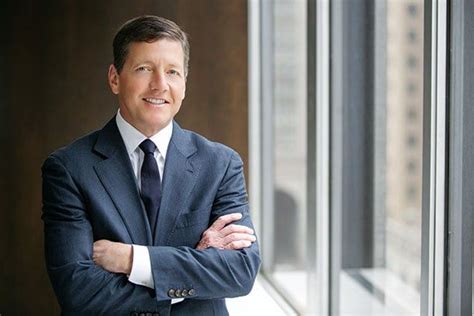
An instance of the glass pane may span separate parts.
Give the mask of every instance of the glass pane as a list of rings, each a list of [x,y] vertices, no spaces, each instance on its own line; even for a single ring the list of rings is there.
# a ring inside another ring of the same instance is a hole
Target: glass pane
[[[422,169],[423,55],[423,0],[396,0],[374,1],[366,4],[365,11],[348,4],[346,14],[353,18],[344,20],[344,51],[350,51],[349,57],[344,57],[348,62],[343,65],[345,98],[343,102],[343,159],[341,243],[341,269],[339,275],[339,308],[341,315],[420,315],[421,223]]]
[[[305,271],[306,220],[306,2],[301,0],[279,0],[273,2],[273,19],[274,35],[273,40],[274,64],[273,93],[274,173],[274,255],[273,270],[270,276],[277,287],[297,309],[303,310],[306,305],[306,283],[307,275]]]

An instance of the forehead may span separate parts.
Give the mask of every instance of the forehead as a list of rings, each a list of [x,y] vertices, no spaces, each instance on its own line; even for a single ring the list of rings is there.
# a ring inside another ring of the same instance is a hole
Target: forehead
[[[162,62],[171,63],[177,66],[183,66],[184,60],[184,54],[182,46],[179,41],[172,40],[164,38],[166,39],[161,39],[151,42],[134,42],[130,43],[126,60],[126,63],[134,63],[149,62],[153,63]]]

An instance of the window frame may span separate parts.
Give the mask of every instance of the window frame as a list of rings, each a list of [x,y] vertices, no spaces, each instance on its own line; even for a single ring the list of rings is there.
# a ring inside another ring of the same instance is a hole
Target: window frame
[[[448,251],[449,263],[447,277],[447,305],[446,309],[448,315],[472,315],[472,303],[473,235],[472,230],[473,226],[474,184],[474,123],[474,89],[472,89],[474,82],[474,71],[465,71],[465,69],[474,69],[474,5],[473,1],[457,0],[449,2],[449,39],[448,71],[449,104],[449,138],[448,159],[449,163],[448,196],[448,212],[449,232]]]

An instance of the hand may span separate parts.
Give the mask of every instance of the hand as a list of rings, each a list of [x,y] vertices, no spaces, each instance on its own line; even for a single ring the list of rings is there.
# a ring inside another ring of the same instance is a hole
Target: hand
[[[132,249],[132,245],[116,242],[112,242],[108,240],[99,240],[93,243],[93,260],[97,265],[110,272],[117,273],[123,273],[128,275],[131,271],[133,258]]]
[[[256,240],[256,238],[252,229],[242,225],[229,224],[242,218],[242,213],[231,213],[220,217],[202,234],[202,238],[195,249],[202,250],[211,247],[222,249],[229,249],[236,250],[248,247]]]

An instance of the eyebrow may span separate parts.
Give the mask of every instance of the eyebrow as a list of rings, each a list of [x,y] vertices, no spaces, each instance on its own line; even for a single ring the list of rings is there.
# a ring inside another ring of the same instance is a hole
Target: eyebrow
[[[183,68],[184,70],[184,66],[183,66],[176,64],[172,63],[168,65],[174,68]]]
[[[146,60],[138,62],[137,62],[133,64],[133,68],[134,67],[144,64],[150,64],[154,65],[154,62],[150,60]],[[172,66],[170,67],[178,68],[182,67],[184,70],[184,65],[181,66],[181,65],[171,62],[172,63],[168,63],[167,66]]]

